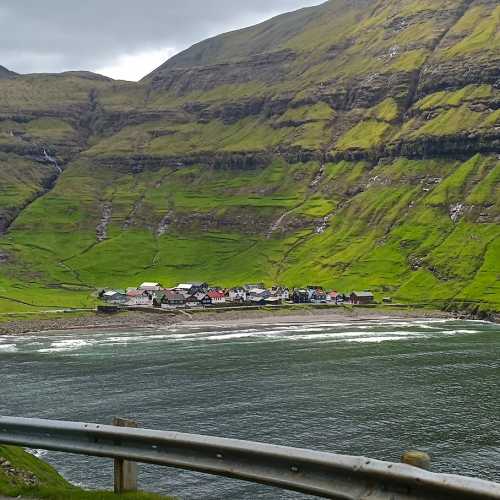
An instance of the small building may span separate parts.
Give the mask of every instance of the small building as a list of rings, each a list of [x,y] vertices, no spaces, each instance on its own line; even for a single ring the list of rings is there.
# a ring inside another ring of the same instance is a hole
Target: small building
[[[374,303],[374,297],[372,293],[368,291],[358,292],[355,291],[350,294],[350,301],[351,303],[356,305],[365,304],[369,304]]]
[[[190,295],[193,295],[197,293],[204,292],[208,291],[208,284],[203,282],[195,282],[193,283],[182,283],[178,284],[175,288],[176,291],[186,293]]]
[[[252,288],[247,291],[247,300],[252,301],[254,300],[252,299],[261,299],[265,300],[271,296],[271,292],[270,291],[265,289],[266,288]]]
[[[143,282],[138,288],[138,290],[153,292],[159,291],[162,289],[162,285],[160,283],[148,282]]]
[[[316,302],[326,302],[327,300],[327,295],[323,288],[316,288],[310,293],[310,297],[311,301]]]
[[[227,291],[227,298],[229,302],[238,303],[242,303],[246,301],[247,299],[247,293],[245,289],[241,287],[234,287],[236,288],[232,288]]]
[[[200,305],[204,307],[210,306],[212,305],[212,301],[210,297],[206,293],[202,292],[199,292],[195,294],[195,296],[199,302]]]
[[[183,307],[187,301],[183,295],[173,291],[168,290],[163,293],[163,297],[159,300],[162,308],[172,308]]]
[[[144,290],[127,290],[127,304],[134,306],[147,306],[152,304],[153,297],[152,293],[148,292]]]
[[[125,292],[120,290],[109,290],[102,293],[101,298],[103,300],[110,303],[118,303],[123,304],[127,302],[128,298]]]
[[[280,298],[284,301],[286,301],[290,299],[290,292],[288,288],[280,286],[273,286],[271,290],[271,296]]]
[[[338,304],[343,302],[343,298],[342,294],[336,291],[332,291],[327,294],[327,301],[332,302],[333,302],[336,304]]]
[[[197,297],[196,295],[192,295],[188,297],[187,296],[185,304],[186,306],[187,307],[192,308],[197,307],[201,307],[202,305],[200,301]]]
[[[211,300],[212,305],[218,305],[223,304],[227,301],[226,300],[225,294],[221,291],[217,290],[212,290],[207,293],[208,296]]]
[[[195,282],[191,284],[193,285],[193,287],[199,292],[207,292],[209,288],[209,287],[208,283],[204,282]]]
[[[308,292],[308,290],[302,289],[295,289],[292,294],[292,301],[295,303],[309,303],[310,301],[310,296]]]
[[[257,283],[255,284],[245,284],[243,288],[247,291],[251,290],[252,289],[265,289],[265,287],[264,283]]]

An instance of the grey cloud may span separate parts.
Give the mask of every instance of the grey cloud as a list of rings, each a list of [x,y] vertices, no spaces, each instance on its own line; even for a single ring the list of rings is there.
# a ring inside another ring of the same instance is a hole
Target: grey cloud
[[[179,50],[214,34],[249,25],[275,14],[320,3],[320,0],[186,0],[178,1],[152,0],[3,0],[0,10],[0,64],[19,72],[61,71],[75,69],[94,69],[111,64],[120,56],[150,50],[172,47]]]

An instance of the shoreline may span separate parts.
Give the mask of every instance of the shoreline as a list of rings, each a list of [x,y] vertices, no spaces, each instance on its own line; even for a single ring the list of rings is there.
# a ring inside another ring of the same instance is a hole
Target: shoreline
[[[148,330],[164,326],[183,325],[194,327],[205,326],[244,326],[267,323],[311,323],[325,321],[333,322],[338,321],[368,321],[434,319],[462,319],[453,314],[437,310],[415,309],[397,309],[363,308],[349,309],[343,308],[327,309],[305,307],[298,309],[289,310],[283,309],[271,310],[267,309],[257,310],[197,310],[181,313],[177,311],[163,313],[130,311],[107,316],[102,314],[91,313],[74,317],[67,313],[61,317],[14,320],[0,323],[0,335],[29,335],[57,333],[68,331],[93,330],[120,330],[141,329]]]

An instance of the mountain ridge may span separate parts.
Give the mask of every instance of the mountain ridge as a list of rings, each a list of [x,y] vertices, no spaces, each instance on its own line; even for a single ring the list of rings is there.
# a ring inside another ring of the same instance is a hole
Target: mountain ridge
[[[89,292],[97,286],[125,286],[135,279],[163,281],[209,280],[229,285],[246,281],[282,282],[292,286],[312,281],[341,289],[365,288],[406,301],[457,302],[496,310],[500,307],[499,266],[500,76],[500,6],[493,0],[447,0],[443,2],[404,0],[334,0],[286,15],[200,43],[173,58],[138,83],[120,82],[76,72],[59,75],[29,75],[0,81],[0,177],[5,188],[0,197],[0,257],[6,264],[0,272],[0,296],[17,299],[26,295],[35,305],[59,300],[81,305],[91,302]]]
[[[12,78],[16,76],[18,76],[18,74],[1,65],[0,66],[0,79],[8,78]]]

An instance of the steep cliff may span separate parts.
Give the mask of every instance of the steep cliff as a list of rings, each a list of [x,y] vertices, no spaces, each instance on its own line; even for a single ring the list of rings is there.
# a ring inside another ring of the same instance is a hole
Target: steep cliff
[[[137,84],[118,82],[87,73],[24,76],[0,81],[0,176],[7,189],[0,190],[0,254],[4,262],[0,277],[0,294],[42,305],[61,302],[80,304],[88,302],[88,290],[100,285],[122,285],[148,278],[168,282],[202,278],[225,285],[248,280],[278,281],[291,285],[314,281],[342,289],[367,288],[408,301],[482,302],[482,308],[500,309],[500,188],[500,7],[496,0],[332,0],[322,5],[279,16],[259,25],[204,41],[171,59]]]

